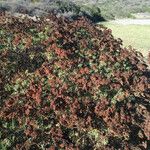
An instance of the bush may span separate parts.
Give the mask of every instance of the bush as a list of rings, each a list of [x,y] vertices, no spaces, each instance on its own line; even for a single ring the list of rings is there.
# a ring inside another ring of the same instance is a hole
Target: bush
[[[89,7],[84,6],[84,4],[80,4],[73,2],[69,0],[65,0],[63,1],[59,0],[45,1],[39,1],[35,0],[31,1],[19,1],[21,0],[12,2],[6,1],[0,2],[0,10],[5,11],[3,10],[8,11],[12,13],[20,13],[27,14],[31,16],[44,16],[45,14],[54,13],[58,16],[65,16],[65,17],[70,19],[74,19],[80,16],[85,16],[90,19],[90,20],[95,22],[104,21],[104,19],[101,15],[101,11],[100,11],[99,7],[91,5],[87,6]]]
[[[132,49],[122,48],[122,41],[114,39],[111,34],[111,30],[103,27],[99,27],[93,24],[85,18],[79,18],[73,22],[63,18],[58,18],[52,15],[46,17],[36,22],[26,18],[24,19],[7,16],[5,13],[0,15],[0,43],[0,81],[1,85],[0,94],[0,122],[1,134],[0,149],[40,149],[58,149],[62,150],[79,149],[109,149],[147,149],[149,145],[148,141],[150,132],[149,127],[149,87],[147,74],[149,73],[147,66],[143,61],[143,57]]]
[[[82,16],[86,17],[92,21],[96,23],[96,22],[105,21],[104,16],[103,18],[101,12],[100,8],[94,5],[95,6],[89,5],[91,6],[82,6],[80,10],[82,10],[80,12]]]

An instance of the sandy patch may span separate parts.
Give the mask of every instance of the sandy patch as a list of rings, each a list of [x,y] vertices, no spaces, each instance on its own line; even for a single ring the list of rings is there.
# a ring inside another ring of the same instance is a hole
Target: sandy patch
[[[112,21],[110,22],[115,23],[125,25],[150,25],[150,19],[118,19],[114,21]]]

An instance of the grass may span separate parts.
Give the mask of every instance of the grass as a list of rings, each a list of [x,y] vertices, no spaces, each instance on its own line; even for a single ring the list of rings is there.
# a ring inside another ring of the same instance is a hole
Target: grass
[[[112,29],[112,33],[115,37],[116,38],[120,38],[123,40],[123,44],[126,48],[127,47],[130,45],[141,52],[145,57],[146,55],[147,57],[148,51],[150,51],[150,25],[123,25],[110,22],[106,22],[102,24],[106,25],[105,26],[111,29]]]

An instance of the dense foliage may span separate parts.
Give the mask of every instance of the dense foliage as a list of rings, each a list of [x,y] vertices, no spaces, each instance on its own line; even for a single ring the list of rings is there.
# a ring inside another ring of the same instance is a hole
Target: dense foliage
[[[63,18],[58,19],[52,15],[46,17],[36,22],[26,18],[25,19],[17,18],[1,13],[0,18],[0,107],[0,149],[29,150],[43,150],[48,149],[71,150],[75,149],[88,150],[117,150],[135,150],[140,149],[142,150],[150,148],[150,116],[149,87],[150,87],[148,75],[149,71],[140,53],[136,52],[131,48],[130,49],[122,48],[122,41],[114,39],[111,34],[111,30],[93,24],[84,18],[79,18],[73,22]]]

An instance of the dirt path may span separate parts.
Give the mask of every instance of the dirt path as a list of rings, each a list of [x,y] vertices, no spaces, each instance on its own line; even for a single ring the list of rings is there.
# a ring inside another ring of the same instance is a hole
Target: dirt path
[[[112,21],[110,22],[115,23],[125,25],[133,25],[131,24],[136,25],[150,25],[150,19],[118,19],[114,21]]]

